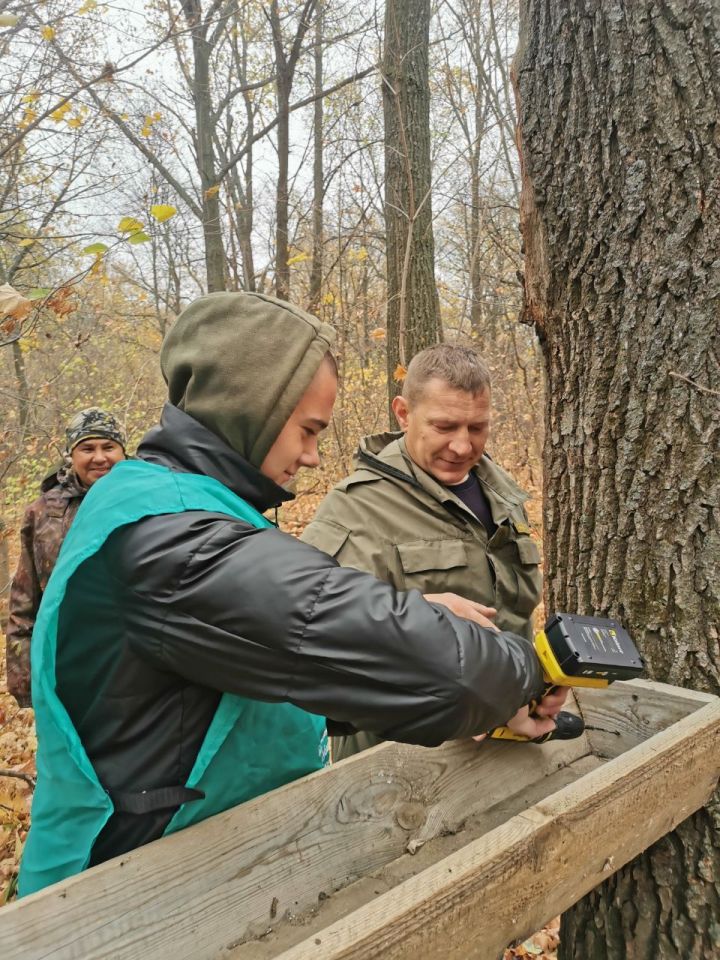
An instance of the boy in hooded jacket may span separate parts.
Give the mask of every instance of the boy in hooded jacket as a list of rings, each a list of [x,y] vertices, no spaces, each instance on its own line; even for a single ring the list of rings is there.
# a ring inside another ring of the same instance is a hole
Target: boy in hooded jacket
[[[544,700],[534,720],[524,707],[543,690],[541,669],[530,641],[459,617],[415,591],[401,592],[367,574],[340,567],[330,556],[277,530],[261,514],[293,496],[284,487],[299,468],[318,465],[317,436],[330,419],[336,388],[332,329],[289,304],[261,294],[215,293],[200,298],[183,312],[163,344],[160,364],[169,389],[161,420],[142,440],[134,461],[121,462],[83,501],[43,600],[33,640],[33,684],[38,734],[38,780],[19,882],[21,896],[195,822],[323,766],[327,761],[326,718],[339,730],[367,729],[384,738],[429,746],[483,732],[510,719],[518,731],[534,736],[551,729],[563,695]]]

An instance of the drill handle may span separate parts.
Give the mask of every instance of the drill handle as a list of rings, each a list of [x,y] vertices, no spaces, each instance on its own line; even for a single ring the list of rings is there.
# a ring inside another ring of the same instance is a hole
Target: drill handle
[[[515,733],[506,726],[495,728],[489,732],[490,738],[527,742],[542,743],[555,739],[574,739],[582,735],[584,731],[584,721],[579,717],[566,711],[560,711],[555,720],[555,729],[548,733],[533,739]],[[529,705],[529,714],[533,716],[540,700],[550,695],[558,689],[559,685],[546,679],[542,694],[539,699],[531,701]]]
[[[544,687],[539,699],[535,699],[531,700],[528,706],[530,715],[533,716],[537,707],[542,699],[554,693],[559,687],[559,685],[546,679]]]

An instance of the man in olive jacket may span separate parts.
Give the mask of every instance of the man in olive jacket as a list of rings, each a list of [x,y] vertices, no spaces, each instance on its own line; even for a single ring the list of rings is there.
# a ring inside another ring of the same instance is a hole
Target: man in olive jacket
[[[479,613],[494,618],[498,628],[532,638],[531,616],[541,597],[540,553],[530,531],[523,504],[527,497],[513,479],[484,453],[490,427],[491,387],[489,370],[472,349],[442,344],[426,349],[411,360],[401,395],[393,400],[393,410],[404,432],[363,438],[357,456],[357,470],[330,491],[301,539],[331,554],[342,566],[369,572],[402,590],[414,588],[433,599],[449,591],[475,603]],[[370,733],[333,739],[333,757],[338,760],[380,741]]]

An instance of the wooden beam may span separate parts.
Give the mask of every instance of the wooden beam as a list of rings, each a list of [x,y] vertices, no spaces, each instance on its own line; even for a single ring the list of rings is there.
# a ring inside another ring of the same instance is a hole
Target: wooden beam
[[[458,832],[467,818],[515,795],[523,810],[522,795],[528,787],[590,752],[587,738],[538,746],[495,742],[454,742],[434,750],[387,743],[133,852],[0,910],[0,941],[5,955],[60,960],[82,956],[83,960],[152,960],[172,956],[174,960],[207,960],[229,945],[262,933],[288,910],[298,912],[316,905],[320,892],[328,894],[400,857],[411,843],[419,845],[440,834]]]
[[[594,753],[602,758],[612,758],[616,757],[686,716],[689,712],[716,699],[712,695],[649,681],[638,680],[630,682],[616,683],[603,690],[584,688],[578,688],[575,692],[578,704],[587,727],[587,734]]]
[[[434,751],[388,743],[80,875],[0,910],[2,957],[41,957],[45,960],[132,960],[239,958],[268,957],[268,928],[293,929],[278,946],[285,960],[338,960],[342,957],[466,958],[529,932],[570,903],[703,802],[720,771],[720,700],[673,688],[635,683],[579,694],[585,717],[595,721],[620,755],[606,763],[592,752],[592,738],[535,746],[502,742],[450,743]]]
[[[363,907],[277,956],[277,960],[457,960],[466,960],[467,956],[494,957],[513,939],[527,936],[549,918],[562,911],[709,800],[720,776],[720,702],[715,701],[555,794]]]

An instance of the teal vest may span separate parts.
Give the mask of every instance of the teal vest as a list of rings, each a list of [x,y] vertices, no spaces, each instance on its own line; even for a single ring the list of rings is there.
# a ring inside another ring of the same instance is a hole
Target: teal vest
[[[199,475],[179,473],[141,461],[123,461],[89,490],[59,554],[58,562],[45,592],[32,637],[32,687],[38,740],[37,763],[38,779],[32,805],[32,824],[23,853],[19,881],[20,897],[85,870],[96,838],[114,811],[112,801],[100,782],[68,714],[56,692],[56,656],[58,620],[68,583],[80,564],[97,552],[115,529],[150,516],[200,510],[225,514],[260,528],[272,525],[259,513],[215,479]],[[185,786],[204,792],[206,797],[181,805],[164,833],[172,833],[327,765],[328,753],[325,719],[308,713],[290,704],[269,704],[224,693],[220,701]],[[120,618],[109,620],[99,623],[103,644],[120,644]],[[63,643],[83,642],[70,636]]]

